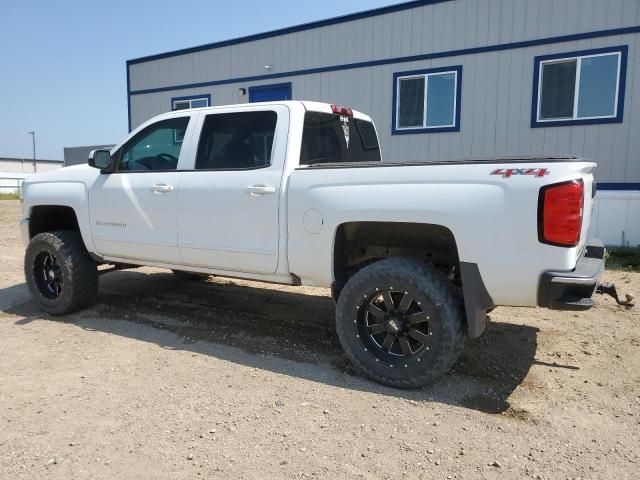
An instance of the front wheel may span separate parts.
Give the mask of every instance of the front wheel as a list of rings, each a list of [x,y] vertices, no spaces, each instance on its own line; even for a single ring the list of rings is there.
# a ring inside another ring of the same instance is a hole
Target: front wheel
[[[363,268],[350,278],[341,293],[337,305],[337,332],[344,350],[356,368],[369,378],[385,385],[401,388],[414,388],[434,383],[453,366],[463,349],[465,333],[461,302],[456,290],[444,274],[429,266],[405,259],[385,259]]]
[[[36,235],[31,240],[25,253],[24,268],[26,281],[31,294],[45,312],[55,315],[63,315],[85,308],[94,304],[97,297],[98,285],[97,263],[91,258],[85,248],[79,233],[72,231],[53,231]]]

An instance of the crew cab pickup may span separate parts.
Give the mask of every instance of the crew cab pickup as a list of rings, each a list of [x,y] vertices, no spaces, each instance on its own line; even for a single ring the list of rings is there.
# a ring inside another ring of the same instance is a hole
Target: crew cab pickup
[[[99,265],[165,267],[184,279],[216,275],[287,284],[330,287],[336,302],[336,324],[340,341],[355,367],[372,379],[387,385],[409,388],[431,383],[445,373],[459,356],[466,336],[479,337],[485,328],[488,311],[501,305],[577,310],[590,308],[604,267],[604,247],[596,240],[586,240],[595,189],[592,162],[570,157],[538,157],[407,163],[383,162],[372,118],[348,108],[314,102],[288,101],[173,111],[148,120],[112,149],[92,151],[87,164],[34,175],[24,182],[22,232],[26,246],[25,275],[32,295],[46,312],[63,315],[94,304],[97,297]]]

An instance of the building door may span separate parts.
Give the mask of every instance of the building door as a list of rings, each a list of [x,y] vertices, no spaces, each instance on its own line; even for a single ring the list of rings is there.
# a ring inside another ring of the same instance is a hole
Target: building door
[[[249,99],[250,103],[279,101],[284,100],[292,100],[292,83],[281,83],[283,84],[266,85],[251,87],[249,89]]]

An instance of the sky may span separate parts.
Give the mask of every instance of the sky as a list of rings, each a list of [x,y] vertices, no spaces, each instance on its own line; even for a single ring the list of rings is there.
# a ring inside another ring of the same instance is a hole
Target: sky
[[[324,0],[320,1],[268,0],[219,1],[191,0],[172,1],[162,0],[111,0],[100,2],[81,0],[23,0],[3,2],[0,18],[0,157],[32,158],[32,140],[29,131],[36,131],[36,154],[39,159],[63,159],[63,147],[118,143],[127,133],[126,60],[139,57],[229,39],[398,3],[405,0]]]

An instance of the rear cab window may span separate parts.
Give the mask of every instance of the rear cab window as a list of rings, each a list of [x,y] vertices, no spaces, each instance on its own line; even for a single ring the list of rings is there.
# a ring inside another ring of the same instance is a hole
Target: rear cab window
[[[381,162],[380,149],[376,132],[372,122],[348,116],[330,113],[307,111],[305,115],[300,161],[301,166],[325,164],[373,162]]]

